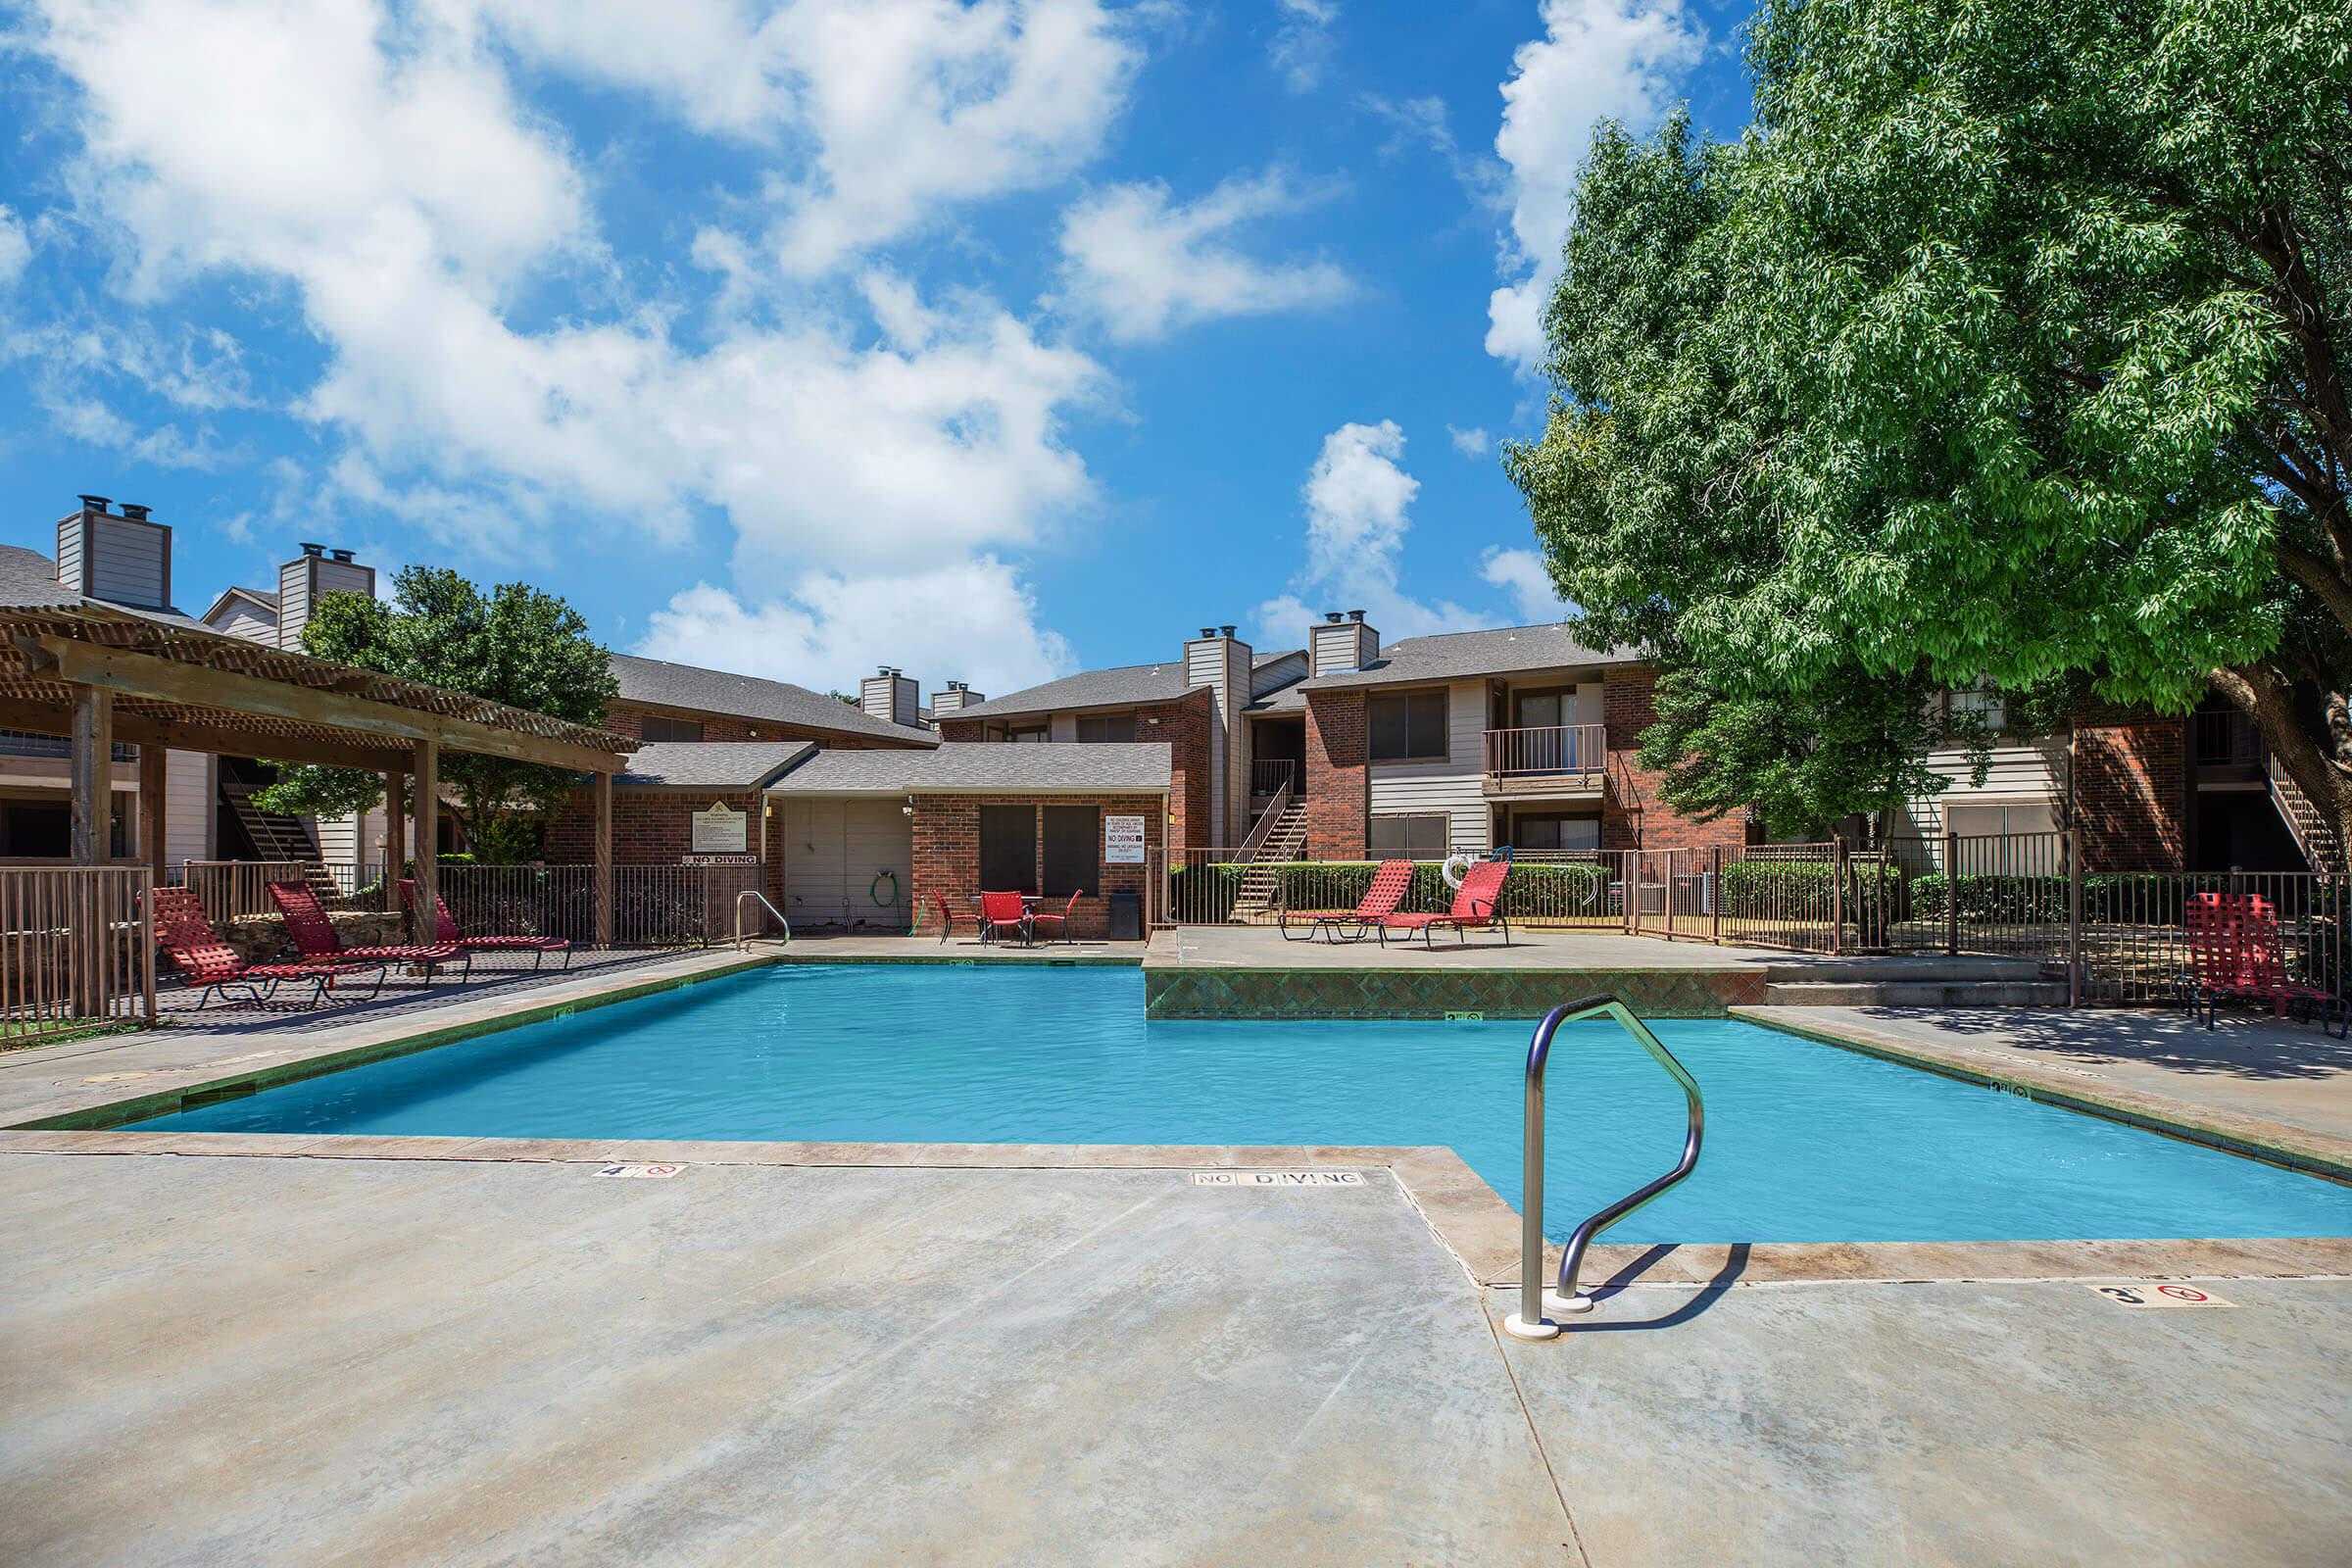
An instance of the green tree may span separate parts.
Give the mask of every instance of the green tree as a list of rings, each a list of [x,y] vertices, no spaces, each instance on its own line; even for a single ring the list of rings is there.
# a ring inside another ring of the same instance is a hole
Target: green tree
[[[322,598],[302,633],[304,651],[325,660],[455,690],[586,725],[602,724],[617,690],[607,650],[589,635],[586,620],[561,599],[522,583],[500,584],[488,595],[455,570],[411,566],[398,573],[391,603],[352,594]],[[488,860],[509,861],[536,857],[547,825],[577,780],[567,769],[466,753],[445,752],[440,777],[456,793],[477,855]],[[278,781],[256,798],[269,810],[332,816],[372,808],[383,801],[382,777],[359,770],[280,762]]]
[[[1738,146],[1697,145],[1679,122],[1645,144],[1604,127],[1586,172],[1550,328],[1558,400],[1544,441],[1510,456],[1560,585],[1602,637],[1642,642],[1717,695],[1832,709],[1877,680],[1927,690],[1986,679],[2028,694],[2082,679],[2101,698],[2181,711],[2215,689],[2251,716],[2281,764],[2352,841],[2352,427],[2342,368],[2352,265],[2352,17],[2339,0],[1766,0],[1749,36],[1759,120]],[[1818,798],[1864,810],[1876,767]],[[1922,739],[1891,723],[1856,743],[1898,750]]]

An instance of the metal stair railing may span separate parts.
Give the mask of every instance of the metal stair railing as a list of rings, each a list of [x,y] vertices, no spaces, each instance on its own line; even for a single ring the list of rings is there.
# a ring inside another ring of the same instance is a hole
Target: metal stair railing
[[[740,952],[746,947],[747,939],[743,923],[745,899],[755,900],[783,928],[783,940],[788,945],[791,939],[789,920],[758,889],[744,889],[738,893],[735,903],[735,945]]]
[[[1250,863],[1285,812],[1291,799],[1292,781],[1287,774],[1255,825],[1251,828],[1236,856],[1236,863]]]
[[[1524,1099],[1521,1293],[1520,1310],[1506,1317],[1505,1330],[1520,1340],[1551,1340],[1563,1331],[1552,1313],[1571,1314],[1592,1310],[1592,1298],[1577,1296],[1577,1281],[1588,1247],[1600,1233],[1690,1176],[1699,1158],[1703,1130],[1703,1102],[1696,1080],[1642,1022],[1612,994],[1598,994],[1550,1008],[1535,1029],[1526,1062]],[[1682,1156],[1672,1170],[1592,1214],[1575,1228],[1564,1250],[1554,1293],[1544,1291],[1544,1079],[1551,1043],[1562,1023],[1604,1014],[1618,1022],[1674,1080],[1687,1097],[1687,1137]]]

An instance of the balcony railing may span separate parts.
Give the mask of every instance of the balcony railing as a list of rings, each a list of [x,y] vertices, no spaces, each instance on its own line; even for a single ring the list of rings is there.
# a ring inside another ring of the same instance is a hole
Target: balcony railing
[[[1490,780],[1516,786],[1534,786],[1552,781],[1592,781],[1595,788],[1606,762],[1605,727],[1597,723],[1495,729],[1485,732],[1485,773]]]
[[[70,759],[72,752],[71,742],[68,738],[12,729],[0,729],[0,756],[52,759]],[[111,760],[118,762],[133,760],[135,749],[128,744],[117,743],[111,747]]]
[[[2198,768],[2259,768],[2264,760],[2264,750],[2258,729],[2241,713],[2233,710],[2209,710],[2195,713],[2193,727],[2193,757]]]
[[[1287,759],[1256,759],[1251,761],[1251,793],[1253,798],[1269,797],[1280,793],[1286,788],[1296,789],[1295,768],[1293,761]]]

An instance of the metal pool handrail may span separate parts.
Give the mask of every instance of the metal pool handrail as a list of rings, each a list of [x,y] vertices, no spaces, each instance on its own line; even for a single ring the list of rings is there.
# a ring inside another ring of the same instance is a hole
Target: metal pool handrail
[[[735,905],[735,944],[740,952],[746,941],[743,923],[743,906],[745,898],[756,900],[783,928],[784,939],[787,944],[791,939],[789,921],[758,889],[746,889],[739,892]]]
[[[1690,1176],[1699,1158],[1703,1129],[1703,1103],[1696,1080],[1642,1021],[1612,994],[1599,994],[1552,1007],[1539,1023],[1532,1038],[1525,1069],[1521,1311],[1506,1318],[1505,1329],[1516,1337],[1540,1341],[1557,1336],[1562,1328],[1545,1311],[1576,1312],[1591,1310],[1592,1301],[1576,1295],[1577,1279],[1586,1250],[1599,1233]],[[1602,1014],[1613,1017],[1682,1088],[1688,1102],[1688,1130],[1683,1155],[1672,1170],[1592,1214],[1575,1229],[1563,1252],[1555,1293],[1547,1299],[1543,1287],[1544,1244],[1544,1077],[1552,1039],[1563,1023]]]

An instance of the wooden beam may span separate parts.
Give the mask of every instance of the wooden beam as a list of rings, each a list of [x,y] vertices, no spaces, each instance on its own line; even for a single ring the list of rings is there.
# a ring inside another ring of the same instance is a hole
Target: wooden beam
[[[387,743],[372,747],[272,737],[252,732],[158,720],[117,708],[112,718],[116,742],[203,753],[382,770],[396,762],[405,768],[409,748]],[[73,725],[71,708],[0,698],[0,727],[70,737]]]
[[[437,880],[439,747],[434,741],[426,740],[418,742],[413,753],[414,813],[416,825],[414,916],[416,940],[429,943],[437,938],[438,884]]]
[[[595,809],[594,863],[594,926],[595,946],[608,949],[612,945],[614,929],[613,892],[612,812],[613,792],[612,775],[600,773],[593,780]]]
[[[112,767],[112,692],[97,685],[76,688],[72,726],[70,767],[71,789],[70,853],[74,864],[88,866],[106,863],[111,848]]]
[[[428,741],[466,752],[603,773],[617,771],[625,760],[620,756],[562,741],[529,735],[322,689],[289,684],[152,656],[91,645],[47,635],[37,643],[62,679],[104,688],[122,696],[262,715],[413,743]]]
[[[167,787],[166,752],[162,746],[141,743],[138,758],[138,856],[151,869],[159,886],[164,879],[167,868],[165,835],[165,799]]]
[[[407,857],[405,828],[408,804],[404,799],[406,771],[395,769],[385,773],[385,798],[386,825],[384,851],[383,888],[386,900],[385,908],[396,913],[402,912],[396,882],[404,873],[403,863]]]

